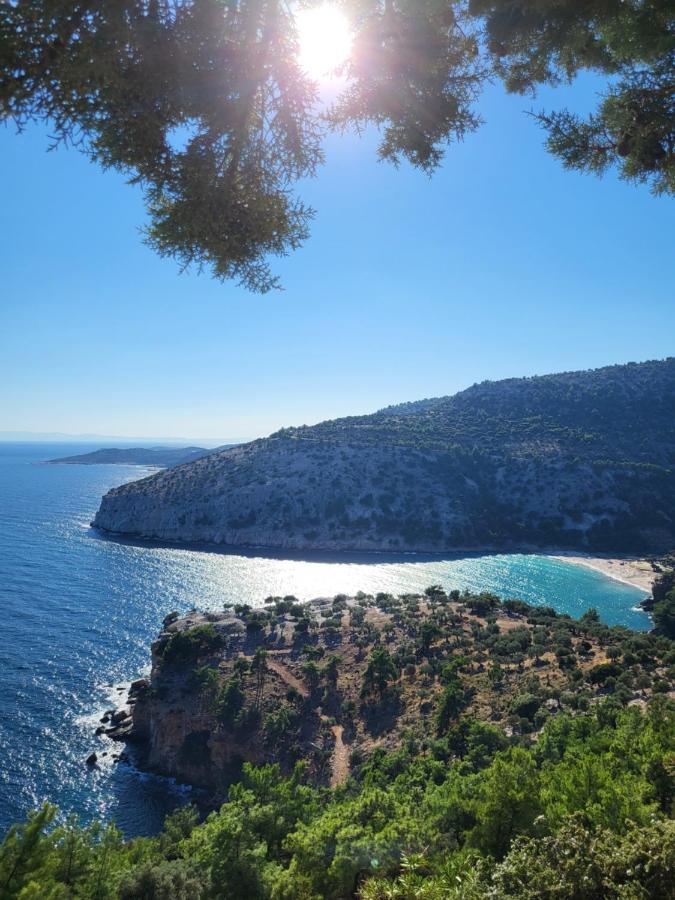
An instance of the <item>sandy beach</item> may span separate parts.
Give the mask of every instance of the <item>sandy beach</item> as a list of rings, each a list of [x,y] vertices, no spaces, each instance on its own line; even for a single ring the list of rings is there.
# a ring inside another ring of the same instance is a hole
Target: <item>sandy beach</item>
[[[567,553],[563,552],[546,554],[556,559],[595,570],[613,579],[643,590],[647,595],[651,593],[653,582],[656,576],[651,564],[648,560],[637,558],[610,558],[598,557],[571,552]]]

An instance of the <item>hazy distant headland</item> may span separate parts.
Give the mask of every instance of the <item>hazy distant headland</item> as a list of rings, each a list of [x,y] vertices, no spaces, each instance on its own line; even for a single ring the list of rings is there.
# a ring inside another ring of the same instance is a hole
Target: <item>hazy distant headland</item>
[[[166,468],[197,460],[214,451],[201,447],[167,447],[162,446],[149,448],[140,447],[128,448],[104,448],[85,453],[48,460],[45,464],[75,464],[88,465],[109,464],[147,466],[155,466],[161,468]]]
[[[479,384],[453,396],[402,404],[375,413],[279,431],[268,438],[231,448],[111,490],[103,499],[93,524],[103,530],[161,540],[291,549],[417,551],[437,552],[476,548],[557,547],[608,553],[649,553],[671,548],[675,535],[675,357],[662,361]]]

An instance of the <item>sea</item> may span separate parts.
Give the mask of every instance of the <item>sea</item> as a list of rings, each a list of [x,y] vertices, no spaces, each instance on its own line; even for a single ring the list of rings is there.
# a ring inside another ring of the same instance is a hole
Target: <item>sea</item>
[[[102,495],[113,486],[148,475],[152,470],[126,466],[43,465],[45,460],[92,450],[91,445],[0,442],[0,833],[47,799],[58,806],[63,816],[75,812],[83,822],[98,818],[115,822],[127,836],[156,834],[168,812],[191,797],[189,788],[138,771],[131,760],[115,760],[121,748],[94,733],[104,711],[119,703],[130,680],[147,673],[150,647],[168,611],[219,610],[226,601],[260,605],[266,596],[293,594],[301,600],[340,593],[417,592],[434,583],[449,588],[493,591],[501,596],[550,606],[576,617],[594,606],[604,621],[643,631],[651,626],[650,619],[638,606],[644,592],[581,567],[538,555],[487,555],[455,556],[364,554],[277,554],[268,552],[177,547],[110,539],[89,527]],[[91,769],[85,762],[92,750],[98,754],[99,764]]]

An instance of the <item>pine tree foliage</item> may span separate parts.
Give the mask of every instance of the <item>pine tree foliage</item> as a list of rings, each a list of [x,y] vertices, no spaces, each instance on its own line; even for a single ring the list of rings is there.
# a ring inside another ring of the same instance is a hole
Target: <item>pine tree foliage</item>
[[[311,211],[291,193],[293,182],[312,173],[321,159],[312,85],[299,70],[294,26],[285,4],[263,0],[175,2],[171,0],[128,0],[88,3],[23,1],[0,4],[0,114],[22,125],[31,120],[47,120],[57,140],[77,144],[102,166],[120,171],[142,187],[150,217],[145,238],[161,255],[175,257],[182,266],[207,266],[218,278],[236,278],[253,290],[265,291],[276,285],[265,258],[295,249],[306,236]]]
[[[675,832],[673,819],[675,711],[671,700],[654,700],[645,712],[606,701],[593,711],[574,716],[565,714],[548,721],[535,744],[498,739],[492,726],[472,721],[460,722],[447,742],[425,743],[420,735],[395,752],[378,751],[345,787],[333,792],[310,786],[302,763],[286,778],[277,765],[244,766],[241,780],[232,786],[227,803],[200,824],[189,806],[170,816],[160,837],[123,842],[115,829],[69,823],[54,826],[55,808],[46,806],[10,830],[0,848],[0,889],[3,900],[95,900],[227,900],[241,897],[274,900],[341,900],[352,896],[364,900],[477,900],[511,898],[522,900],[672,900],[675,881]]]
[[[326,115],[317,105],[316,87],[299,65],[295,13],[300,6],[315,5],[321,0],[294,3],[284,0],[19,0],[0,4],[0,117],[22,126],[33,119],[47,121],[55,140],[79,145],[101,166],[119,171],[142,188],[149,213],[145,240],[161,255],[175,258],[182,267],[205,267],[220,279],[234,278],[252,290],[263,291],[279,286],[268,260],[296,249],[307,236],[312,212],[294,193],[297,181],[313,174],[322,160],[321,139],[326,127],[361,131],[370,124],[381,129],[380,157],[397,164],[404,159],[430,173],[440,164],[447,144],[461,139],[480,125],[476,104],[485,81],[500,78],[511,92],[534,92],[540,84],[559,84],[586,69],[606,80],[605,93],[596,112],[584,119],[567,110],[541,114],[538,118],[547,131],[548,148],[570,168],[600,173],[615,165],[627,180],[648,183],[657,194],[675,190],[675,26],[671,0],[345,0],[341,1],[353,28],[353,51],[345,66],[346,88]]]
[[[471,0],[471,12],[483,19],[487,47],[495,63],[495,69],[510,91],[530,94],[537,85],[570,81],[584,69],[607,77],[606,87],[597,110],[585,118],[566,110],[537,116],[548,133],[548,148],[566,167],[600,174],[616,165],[621,176],[629,181],[649,183],[656,194],[675,191],[675,13],[671,0],[605,0],[599,3],[586,0],[530,0],[512,3],[507,0]]]

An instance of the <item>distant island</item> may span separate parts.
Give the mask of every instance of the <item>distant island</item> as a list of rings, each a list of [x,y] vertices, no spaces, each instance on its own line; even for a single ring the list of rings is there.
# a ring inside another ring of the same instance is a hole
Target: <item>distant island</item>
[[[426,552],[557,547],[599,553],[650,554],[670,549],[675,543],[675,357],[661,361],[478,384],[454,396],[403,404],[365,415],[281,430],[268,438],[216,452],[187,464],[111,490],[103,499],[93,524],[104,530],[160,540],[289,549]]]
[[[180,448],[159,446],[151,448],[103,448],[87,453],[47,460],[45,464],[84,465],[113,464],[123,465],[150,466],[162,468],[168,468],[197,460],[215,451],[200,447],[184,447]]]

